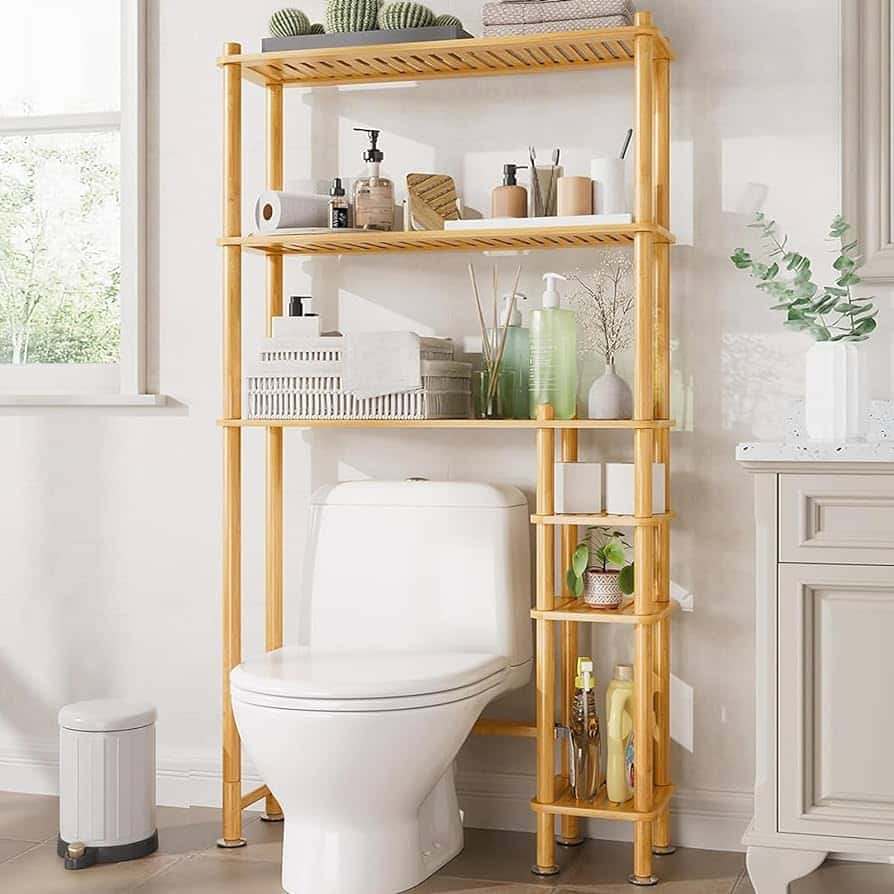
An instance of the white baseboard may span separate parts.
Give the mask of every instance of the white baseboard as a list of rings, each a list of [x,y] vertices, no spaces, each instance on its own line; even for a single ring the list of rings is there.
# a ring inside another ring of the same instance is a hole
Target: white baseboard
[[[671,820],[672,840],[675,845],[713,850],[744,851],[742,837],[753,815],[753,796],[750,791],[677,790],[671,803]],[[460,771],[457,775],[457,787],[460,804],[465,813],[465,824],[472,827],[533,832],[535,828],[535,817],[529,805],[535,789],[534,775]],[[587,837],[605,840],[632,841],[631,823],[602,820],[586,820],[583,833]]]
[[[716,850],[744,851],[741,841],[752,815],[752,796],[750,792],[683,789],[677,792],[671,804],[672,840],[676,845]],[[465,824],[470,827],[522,831],[534,831],[535,816],[529,807],[535,784],[533,775],[461,771],[457,775],[458,796],[465,815]],[[220,807],[221,777],[219,759],[207,756],[174,756],[159,754],[157,762],[157,800],[160,805]],[[58,794],[58,749],[55,743],[32,742],[0,748],[0,790],[40,794]],[[591,838],[630,841],[632,830],[629,823],[590,820],[585,823],[584,834]],[[261,780],[251,766],[243,767],[244,791],[260,785]]]

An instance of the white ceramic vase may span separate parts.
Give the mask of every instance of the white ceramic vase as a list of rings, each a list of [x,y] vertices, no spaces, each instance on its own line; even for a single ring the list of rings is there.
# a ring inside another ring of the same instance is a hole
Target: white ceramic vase
[[[861,434],[863,418],[863,393],[861,385],[861,357],[857,344],[845,342],[816,342],[806,353],[805,384],[805,422],[808,439],[818,441],[845,441],[857,439]]]
[[[606,365],[603,375],[596,379],[591,386],[588,395],[588,419],[632,419],[633,405],[633,398],[631,388],[615,371],[613,362]]]
[[[617,608],[621,605],[624,595],[620,586],[620,573],[616,571],[603,571],[599,569],[587,569],[584,574],[584,586],[583,599],[589,605],[609,609]]]

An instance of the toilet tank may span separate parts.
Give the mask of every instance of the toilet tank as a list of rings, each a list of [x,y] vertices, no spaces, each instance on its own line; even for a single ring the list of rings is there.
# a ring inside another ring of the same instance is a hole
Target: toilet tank
[[[481,652],[506,656],[512,666],[531,660],[529,512],[525,497],[517,488],[483,483],[410,480],[401,482],[359,481],[322,488],[313,495],[299,627],[300,643],[318,648],[344,651],[427,650]]]

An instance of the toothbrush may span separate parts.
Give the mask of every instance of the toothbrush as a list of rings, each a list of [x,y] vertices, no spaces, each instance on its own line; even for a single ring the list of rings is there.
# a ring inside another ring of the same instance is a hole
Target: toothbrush
[[[620,154],[620,159],[624,160],[629,147],[630,143],[633,133],[633,129],[631,127],[627,132]]]

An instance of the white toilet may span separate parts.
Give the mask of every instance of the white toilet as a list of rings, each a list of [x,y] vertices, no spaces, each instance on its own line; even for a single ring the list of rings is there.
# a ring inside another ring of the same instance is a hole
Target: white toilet
[[[231,673],[233,710],[246,749],[285,815],[282,885],[291,894],[396,894],[420,883],[462,850],[463,836],[452,771],[453,760],[484,707],[496,697],[529,681],[532,660],[528,505],[516,488],[466,482],[416,482],[353,482],[322,489],[313,496],[303,590],[297,627],[298,644],[246,661]]]

